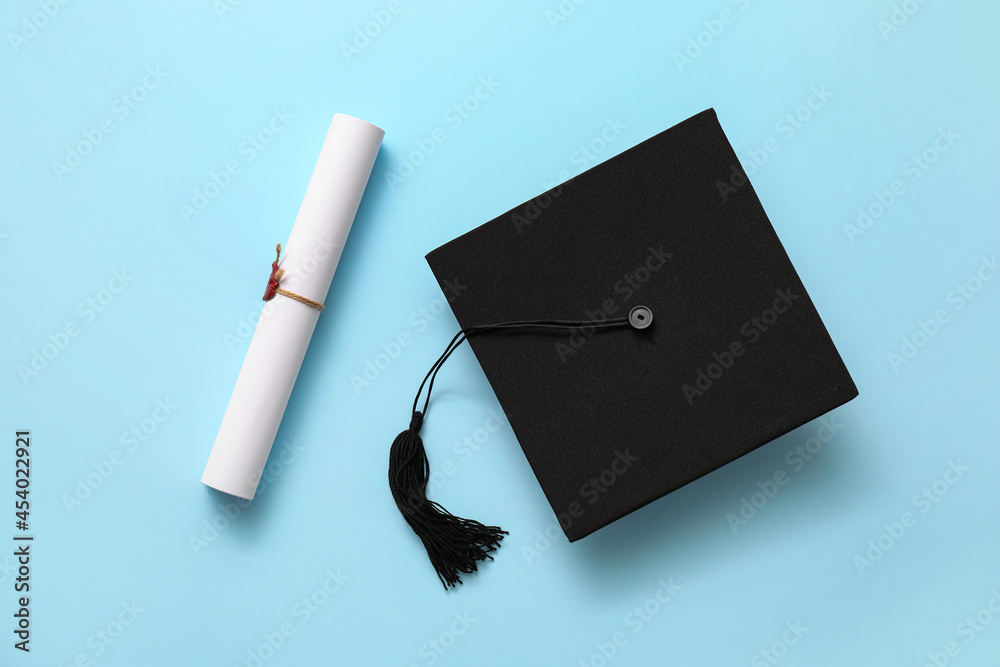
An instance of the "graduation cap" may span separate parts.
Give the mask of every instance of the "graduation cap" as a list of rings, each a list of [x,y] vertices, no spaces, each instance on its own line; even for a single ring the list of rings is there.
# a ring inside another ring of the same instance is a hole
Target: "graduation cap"
[[[859,393],[711,108],[639,144],[430,252],[426,258],[441,287],[460,283],[465,289],[449,302],[461,328],[425,378],[414,401],[410,426],[391,445],[389,481],[398,508],[422,540],[444,586],[453,586],[497,548],[506,531],[455,516],[425,495],[430,467],[419,434],[438,370],[460,344],[468,340],[568,540],[575,541],[853,399]]]

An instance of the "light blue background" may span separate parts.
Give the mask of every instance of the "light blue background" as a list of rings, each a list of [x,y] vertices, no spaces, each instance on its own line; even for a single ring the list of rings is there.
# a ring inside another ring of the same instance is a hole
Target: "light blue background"
[[[0,664],[184,665],[252,665],[267,633],[295,630],[263,665],[760,665],[768,649],[781,665],[922,665],[954,641],[952,665],[995,665],[1000,653],[1000,618],[972,633],[960,622],[984,609],[1000,586],[998,313],[1000,280],[989,282],[963,307],[951,292],[999,250],[996,163],[1000,147],[996,3],[909,2],[917,12],[888,36],[878,26],[894,13],[891,0],[809,3],[715,0],[705,3],[518,1],[479,7],[462,2],[242,3],[221,14],[210,0],[174,3],[68,2],[34,34],[22,24],[42,9],[35,2],[16,0],[0,8],[0,148],[0,254],[5,284],[0,383],[0,541],[13,534],[13,431],[32,429],[33,651],[28,657],[12,649],[13,559],[0,557]],[[434,469],[450,459],[459,471],[432,494],[451,510],[510,530],[495,561],[457,590],[444,593],[418,541],[396,512],[386,484],[387,448],[405,425],[415,386],[457,327],[423,258],[424,253],[578,172],[710,106],[714,108],[861,391],[860,397],[833,414],[842,429],[797,473],[785,455],[818,433],[814,422],[577,543],[540,538],[555,520],[508,426],[497,431],[466,461],[451,446],[485,425],[499,406],[469,349],[458,351],[444,373],[424,435]],[[257,313],[274,243],[286,238],[334,112],[363,117],[387,130],[383,147],[279,434],[276,449],[297,445],[252,505],[231,520],[219,518],[230,499],[199,484],[201,473],[248,345],[244,322]],[[726,517],[780,469],[792,479],[735,533]],[[844,228],[898,178],[906,191],[853,243]],[[231,159],[242,168],[200,214],[185,221],[180,209]],[[61,181],[52,166],[106,118],[114,130]],[[949,128],[960,136],[916,182],[906,164]],[[968,469],[925,514],[912,500],[957,461]],[[894,368],[889,359],[941,309],[947,320],[908,362]],[[401,184],[388,182],[420,142],[440,128],[447,138]],[[18,374],[70,322],[80,329],[36,377]],[[413,339],[368,387],[351,384],[403,332]],[[251,161],[242,143],[268,126],[276,108],[295,116]],[[133,452],[121,438],[153,416],[158,399],[178,406]],[[167,74],[125,118],[115,101],[142,82],[148,66]],[[133,278],[94,318],[79,308],[123,270]],[[813,86],[832,94],[793,134],[777,123],[807,102]],[[475,92],[481,77],[499,84],[459,126],[445,114]],[[80,505],[65,502],[117,450],[122,462]],[[349,578],[304,620],[299,602],[322,588],[330,570]],[[358,53],[343,52],[374,13],[392,18]],[[98,638],[132,601],[143,611],[110,645]],[[626,126],[590,159],[582,153],[611,119]],[[892,547],[870,568],[857,565],[879,536]],[[882,535],[908,511],[916,521],[899,540]],[[682,588],[664,605],[649,602],[670,578]],[[752,153],[770,139],[778,150],[756,169]],[[599,650],[620,631],[626,641],[608,661]],[[648,603],[656,612],[637,630],[633,609]],[[690,39],[706,45],[678,66]]]

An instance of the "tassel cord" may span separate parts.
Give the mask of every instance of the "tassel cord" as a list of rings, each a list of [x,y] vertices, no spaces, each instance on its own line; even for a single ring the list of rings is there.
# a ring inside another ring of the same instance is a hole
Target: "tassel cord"
[[[481,325],[476,325],[463,329],[455,335],[442,354],[430,369],[421,383],[413,403],[412,413],[417,413],[417,404],[426,384],[427,392],[421,414],[426,416],[429,405],[430,396],[437,373],[445,362],[458,347],[471,336],[500,329],[520,329],[527,330],[536,329],[541,330],[560,331],[585,327],[592,328],[614,328],[629,325],[628,317],[622,317],[608,320],[603,322],[560,320],[536,320],[514,321]]]

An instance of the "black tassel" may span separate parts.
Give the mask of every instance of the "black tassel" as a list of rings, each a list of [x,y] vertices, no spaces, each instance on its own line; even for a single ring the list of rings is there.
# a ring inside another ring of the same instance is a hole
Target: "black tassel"
[[[396,505],[409,525],[420,538],[439,577],[446,590],[461,583],[460,573],[470,574],[478,570],[477,562],[489,559],[507,532],[496,526],[486,526],[476,521],[457,517],[426,497],[430,466],[419,433],[427,410],[436,375],[449,356],[470,336],[492,331],[534,330],[544,332],[562,331],[584,327],[594,330],[622,327],[630,324],[639,330],[651,324],[652,313],[645,306],[636,306],[628,318],[608,319],[602,322],[553,320],[513,321],[467,327],[457,333],[422,381],[414,400],[410,427],[398,435],[391,446],[388,479]],[[426,385],[427,389],[422,411],[417,409]],[[633,322],[629,321],[637,311],[640,316]]]
[[[429,463],[419,434],[424,414],[414,411],[409,428],[398,435],[391,446],[389,468],[389,485],[397,506],[408,524],[420,538],[445,589],[461,584],[460,573],[470,574],[477,571],[477,562],[494,558],[489,554],[498,549],[500,541],[509,533],[495,526],[486,526],[476,521],[454,516],[436,502],[426,499],[426,489],[429,477]]]

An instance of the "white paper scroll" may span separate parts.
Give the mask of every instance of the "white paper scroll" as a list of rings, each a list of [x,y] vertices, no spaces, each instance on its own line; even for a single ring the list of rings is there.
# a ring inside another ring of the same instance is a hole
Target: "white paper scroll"
[[[201,481],[208,486],[245,499],[253,498],[314,329],[321,314],[319,310],[278,293],[268,304],[256,328]],[[335,114],[289,238],[283,249],[280,267],[285,273],[281,280],[281,288],[324,304],[345,242],[352,225],[384,135],[383,130],[362,120],[342,114]],[[261,239],[261,288],[263,292],[273,256],[271,250],[278,239]]]

